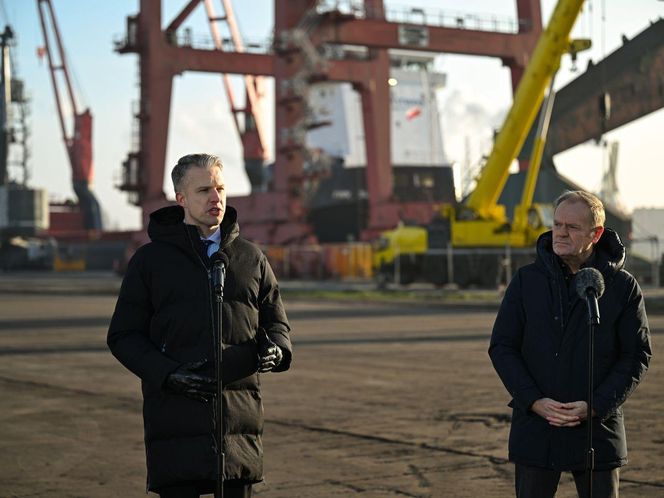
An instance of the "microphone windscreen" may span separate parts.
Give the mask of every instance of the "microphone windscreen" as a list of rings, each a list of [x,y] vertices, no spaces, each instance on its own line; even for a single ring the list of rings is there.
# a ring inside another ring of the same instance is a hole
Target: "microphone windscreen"
[[[224,253],[220,251],[217,251],[211,256],[210,261],[212,265],[213,266],[218,264],[222,264],[225,266],[224,267],[228,268],[229,264],[229,260],[228,256]]]
[[[576,274],[575,279],[577,294],[584,299],[589,291],[593,291],[597,298],[601,297],[605,289],[605,283],[602,275],[596,268],[583,268]]]

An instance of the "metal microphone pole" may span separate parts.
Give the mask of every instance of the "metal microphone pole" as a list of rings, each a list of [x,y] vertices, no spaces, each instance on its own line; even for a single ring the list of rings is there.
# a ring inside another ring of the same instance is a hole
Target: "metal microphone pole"
[[[587,293],[586,298],[588,302],[589,310],[589,318],[588,322],[589,328],[588,376],[587,427],[587,444],[586,467],[586,473],[588,494],[588,498],[593,498],[593,475],[595,459],[594,456],[594,450],[592,441],[593,427],[592,419],[593,405],[593,376],[594,354],[594,338],[596,325],[599,325],[599,315],[595,316],[591,311],[591,305],[590,300],[596,297],[593,291]]]
[[[214,498],[223,498],[224,467],[225,463],[222,409],[223,411],[223,392],[222,375],[223,331],[222,316],[223,294],[226,271],[226,262],[221,258],[213,260],[212,273],[212,282],[215,299],[215,314],[214,319],[215,335],[215,355],[216,393],[214,405],[215,418],[214,423],[216,444],[217,448],[217,476]]]
[[[603,276],[597,269],[589,267],[580,270],[576,275],[576,289],[580,298],[585,299],[588,310],[588,325],[589,329],[588,340],[588,375],[587,398],[587,412],[586,416],[587,432],[586,474],[588,491],[587,496],[593,498],[593,475],[595,460],[592,436],[593,432],[593,395],[594,347],[595,329],[600,323],[600,316],[598,300],[603,294],[605,287]]]

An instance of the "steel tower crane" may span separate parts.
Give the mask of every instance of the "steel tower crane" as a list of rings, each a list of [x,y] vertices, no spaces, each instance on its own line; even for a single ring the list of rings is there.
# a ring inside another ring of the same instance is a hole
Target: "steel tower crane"
[[[7,184],[9,179],[7,163],[10,139],[9,120],[9,111],[11,104],[11,70],[9,50],[10,42],[14,37],[12,30],[8,25],[0,36],[0,186]]]

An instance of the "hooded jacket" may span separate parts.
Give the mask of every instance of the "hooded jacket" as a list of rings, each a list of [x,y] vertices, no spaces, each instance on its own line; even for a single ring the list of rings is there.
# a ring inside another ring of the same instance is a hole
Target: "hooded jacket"
[[[587,421],[575,427],[555,427],[529,409],[535,400],[546,397],[562,402],[587,401],[588,363],[588,313],[585,301],[569,290],[561,262],[552,250],[552,232],[546,232],[537,241],[537,258],[535,263],[520,268],[508,286],[493,328],[489,352],[493,365],[513,399],[510,403],[513,410],[509,442],[509,459],[516,463],[559,470],[583,470],[585,466]],[[593,402],[596,415],[592,420],[596,470],[607,470],[624,465],[628,459],[622,405],[639,383],[647,370],[651,356],[650,334],[641,290],[633,276],[624,270],[625,249],[616,233],[606,228],[588,263],[601,272],[605,282],[605,291],[599,300],[601,322],[595,332],[593,383]]]
[[[214,309],[209,270],[200,251],[200,237],[195,226],[184,224],[184,210],[179,206],[170,206],[151,213],[148,231],[151,242],[139,248],[129,263],[109,329],[107,343],[114,356],[141,379],[144,401],[143,408],[149,491],[183,481],[216,480],[216,457],[213,430],[213,403],[205,403],[164,390],[166,377],[183,364],[206,359],[207,363],[200,373],[214,378],[215,343],[213,333]],[[236,211],[228,206],[221,225],[222,238],[219,251],[225,253],[229,260],[224,289],[222,331],[224,348],[222,356],[225,478],[256,482],[262,480],[262,450],[263,412],[259,377],[256,332],[261,327],[282,350],[285,356],[275,372],[289,369],[292,353],[289,337],[290,328],[282,303],[277,282],[264,254],[253,244],[239,237]]]

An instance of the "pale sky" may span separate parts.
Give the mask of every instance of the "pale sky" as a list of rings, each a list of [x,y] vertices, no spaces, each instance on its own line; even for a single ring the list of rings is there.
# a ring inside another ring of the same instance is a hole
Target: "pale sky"
[[[53,0],[54,6],[82,105],[90,107],[94,118],[93,142],[95,169],[94,189],[98,196],[110,228],[134,229],[139,227],[139,210],[128,205],[125,195],[113,187],[119,182],[120,166],[131,146],[132,111],[138,99],[138,56],[113,53],[113,40],[124,36],[126,16],[138,12],[138,0],[103,1]],[[447,73],[447,87],[439,95],[444,149],[449,161],[463,162],[467,140],[472,161],[489,152],[492,127],[497,127],[511,100],[509,73],[497,60],[481,57],[442,55],[436,61],[437,69]],[[5,0],[0,19],[3,24],[9,20],[18,36],[17,58],[18,70],[32,99],[30,186],[47,189],[51,197],[58,199],[73,198],[70,169],[56,116],[54,98],[46,63],[38,60],[36,50],[43,42],[34,0]],[[175,79],[165,172],[183,154],[204,151],[219,154],[224,162],[230,194],[242,195],[248,191],[239,142],[232,124],[220,77],[215,75],[187,73]],[[606,139],[620,141],[618,180],[622,203],[628,208],[664,206],[660,185],[664,179],[661,136],[664,129],[664,111],[660,110],[607,135]],[[664,2],[657,0],[613,0],[587,1],[572,36],[592,38],[594,49],[580,56],[579,71],[586,67],[589,56],[597,61],[620,46],[623,33],[631,38],[664,14]],[[598,191],[606,159],[602,149],[593,144],[583,144],[554,158],[559,171],[591,191]],[[455,0],[401,0],[386,3],[389,9],[403,6],[475,14],[485,17],[515,18],[515,2],[511,0],[464,0],[462,11]],[[270,35],[273,17],[271,0],[234,1],[236,14],[245,38],[263,42]],[[209,32],[201,4],[189,24],[196,35],[207,36]],[[183,0],[164,0],[164,22],[168,22],[187,2]],[[569,60],[564,60],[556,80],[558,88],[573,79]],[[543,0],[543,15],[545,24],[556,2],[551,0]],[[165,192],[170,195],[171,185],[166,173]]]

